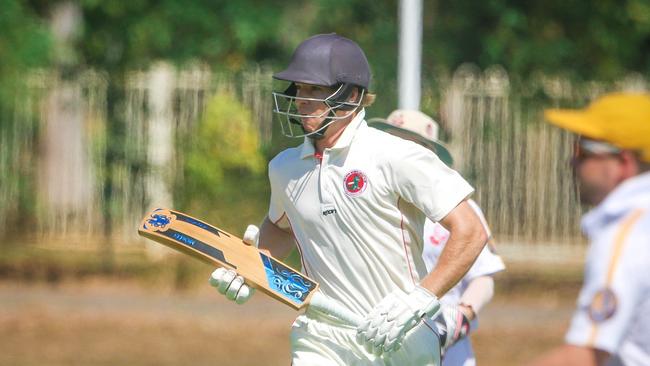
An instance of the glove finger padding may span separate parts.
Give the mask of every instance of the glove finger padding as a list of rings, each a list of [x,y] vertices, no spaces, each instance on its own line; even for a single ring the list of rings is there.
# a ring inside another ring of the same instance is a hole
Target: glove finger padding
[[[373,344],[371,348],[367,351],[377,356],[381,356],[384,352],[383,345],[383,343],[379,343],[377,344]]]
[[[244,284],[238,292],[234,300],[237,304],[242,304],[246,302],[255,292],[255,288],[252,288],[247,285]]]
[[[371,310],[357,330],[357,341],[365,345],[366,350],[379,356],[385,352],[391,352],[400,348],[402,341],[409,330],[416,326],[423,316],[430,316],[437,313],[440,307],[437,297],[420,286],[416,286],[414,290],[406,294],[400,290],[395,291],[387,296]]]
[[[216,288],[218,288],[220,284],[222,281],[223,276],[227,270],[226,269],[221,267],[221,268],[216,269],[211,275],[209,281],[210,285]]]
[[[224,268],[219,268],[212,273],[209,281],[211,285],[217,289],[222,294],[226,296],[226,298],[239,304],[242,304],[248,300],[254,293],[254,289],[245,284],[244,278],[240,276],[233,270],[228,270]]]
[[[244,283],[244,279],[240,276],[237,275],[230,283],[230,284],[227,288],[225,294],[226,298],[230,300],[234,300],[237,295],[238,291],[240,290]]]
[[[236,278],[237,274],[234,270],[226,270],[222,275],[219,281],[219,285],[218,285],[217,289],[220,293],[225,295],[232,282]]]

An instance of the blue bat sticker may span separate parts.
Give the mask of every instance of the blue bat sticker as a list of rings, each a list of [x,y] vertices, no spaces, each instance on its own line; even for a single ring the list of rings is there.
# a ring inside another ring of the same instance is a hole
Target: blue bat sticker
[[[268,283],[272,289],[294,302],[298,304],[302,304],[310,293],[316,288],[315,283],[305,277],[301,274],[283,265],[267,255],[260,253],[261,258],[264,265]]]

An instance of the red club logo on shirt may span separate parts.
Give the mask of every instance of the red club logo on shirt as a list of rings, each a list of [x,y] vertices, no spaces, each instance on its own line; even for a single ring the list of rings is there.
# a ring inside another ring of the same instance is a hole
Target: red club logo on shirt
[[[365,190],[368,183],[367,177],[362,172],[357,170],[353,170],[346,175],[344,179],[344,184],[345,192],[350,196],[357,196],[361,194]]]

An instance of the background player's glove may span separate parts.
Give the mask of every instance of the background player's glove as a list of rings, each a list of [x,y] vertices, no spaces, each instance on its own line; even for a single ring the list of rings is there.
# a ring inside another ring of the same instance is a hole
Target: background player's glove
[[[459,340],[467,336],[470,330],[470,322],[466,315],[456,306],[447,306],[442,306],[442,311],[435,320],[435,324],[440,338],[441,352],[443,354],[454,344]]]
[[[440,304],[436,296],[421,286],[416,286],[414,290],[407,294],[400,290],[396,290],[388,295],[375,306],[364,319],[362,323],[357,329],[357,341],[365,346],[367,351],[379,356],[383,354],[397,350],[401,347],[401,343],[408,331],[418,324],[423,317],[432,317],[439,312]]]
[[[217,268],[212,274],[209,280],[209,283],[228,299],[240,304],[244,303],[254,294],[255,290],[244,283],[243,277],[237,275],[236,271],[223,268]],[[253,225],[249,225],[246,230],[242,239],[245,244],[249,245],[258,246],[259,230],[257,226]]]

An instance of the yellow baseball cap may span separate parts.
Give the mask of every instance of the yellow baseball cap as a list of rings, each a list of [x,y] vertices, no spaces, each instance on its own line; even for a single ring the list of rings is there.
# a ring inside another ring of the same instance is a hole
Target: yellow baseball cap
[[[642,160],[650,162],[650,94],[644,93],[612,93],[601,97],[592,102],[589,106],[583,109],[549,109],[545,111],[545,117],[549,122],[562,128],[591,139],[605,141],[620,148],[640,151]]]

